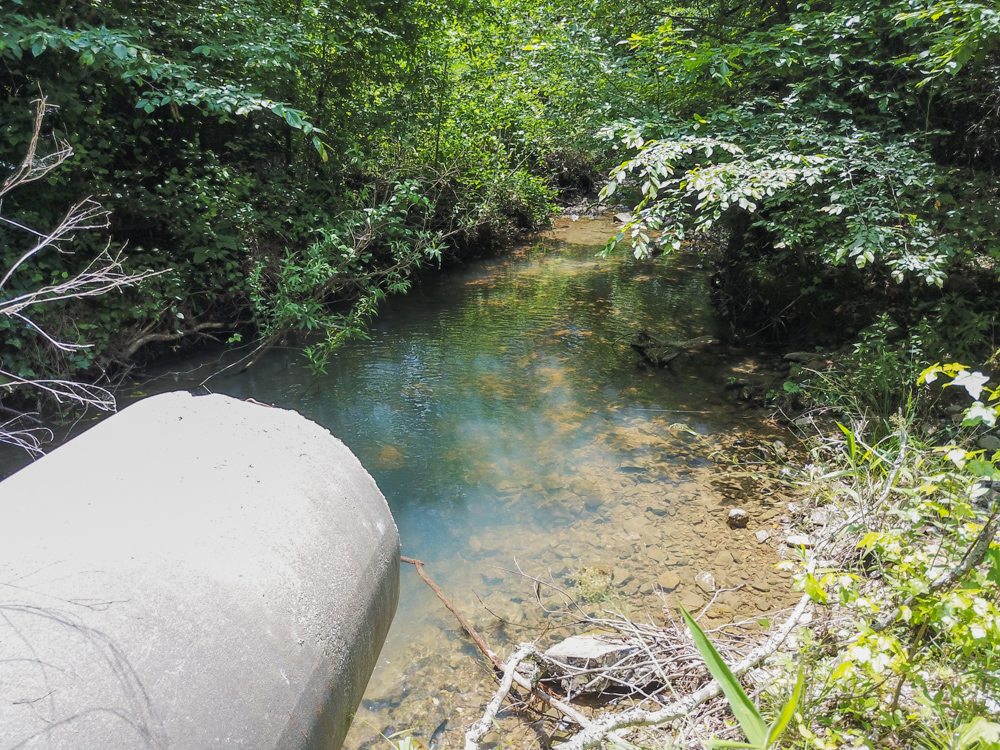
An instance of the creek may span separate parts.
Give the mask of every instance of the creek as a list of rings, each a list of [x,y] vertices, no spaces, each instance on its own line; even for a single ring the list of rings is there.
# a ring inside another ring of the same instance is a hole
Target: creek
[[[679,600],[694,611],[712,598],[693,579],[701,571],[712,572],[720,588],[744,587],[717,597],[702,623],[714,627],[785,606],[794,599],[786,574],[773,571],[774,552],[745,529],[729,529],[724,519],[735,503],[765,521],[780,514],[780,498],[738,497],[719,484],[719,460],[741,435],[751,442],[774,433],[759,414],[740,410],[725,397],[727,380],[753,355],[716,346],[678,359],[665,369],[642,368],[627,343],[642,328],[661,338],[683,340],[720,333],[709,301],[708,274],[697,255],[683,253],[647,262],[621,254],[603,260],[596,255],[615,229],[608,219],[560,219],[540,241],[501,259],[478,261],[426,280],[405,296],[390,300],[371,325],[371,340],[352,342],[337,354],[325,375],[313,376],[295,350],[274,350],[246,373],[209,379],[210,390],[297,410],[343,439],[371,473],[388,500],[400,531],[403,554],[426,561],[428,571],[498,652],[522,640],[540,637],[543,647],[571,633],[539,609],[530,583],[516,569],[544,578],[574,596],[657,621]],[[399,610],[345,748],[388,747],[381,738],[406,729],[422,744],[459,748],[464,725],[479,717],[493,683],[470,641],[410,565],[403,565]],[[171,373],[142,386],[144,393],[192,387],[206,377],[205,359],[171,367]],[[676,575],[676,588],[665,593],[653,588],[658,577],[669,571]]]

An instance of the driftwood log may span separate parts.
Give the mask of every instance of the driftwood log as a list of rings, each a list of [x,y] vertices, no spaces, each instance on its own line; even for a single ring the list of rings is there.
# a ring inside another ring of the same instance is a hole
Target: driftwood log
[[[683,353],[695,351],[706,346],[717,344],[718,340],[709,336],[704,336],[682,341],[671,341],[658,339],[645,330],[641,330],[630,344],[631,348],[640,354],[645,362],[656,367],[664,367]]]

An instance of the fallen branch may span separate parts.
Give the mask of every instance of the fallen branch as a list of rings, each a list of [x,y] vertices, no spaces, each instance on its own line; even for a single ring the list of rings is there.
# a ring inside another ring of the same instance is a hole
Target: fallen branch
[[[608,734],[627,727],[663,724],[686,716],[693,708],[721,694],[722,689],[719,683],[713,680],[699,690],[656,711],[649,711],[636,708],[595,721],[571,739],[559,746],[560,750],[584,750],[600,743]],[[763,644],[752,651],[731,670],[735,676],[741,676],[777,651],[801,618],[810,599],[808,595],[804,595],[786,622]]]
[[[421,578],[435,593],[445,605],[456,617],[463,628],[476,644],[480,650],[495,666],[499,670],[504,670],[504,665],[497,654],[491,650],[475,629],[453,605],[444,593],[423,570],[424,562],[419,560],[401,556],[401,562],[412,564]]]
[[[525,658],[535,650],[532,644],[524,644],[509,658],[503,669],[503,676],[497,691],[480,719],[466,734],[465,750],[478,750],[480,741],[490,729],[504,700],[511,689],[516,673],[516,669]]]
[[[141,348],[152,343],[166,343],[176,341],[191,335],[207,330],[215,330],[227,328],[227,324],[219,322],[203,322],[195,325],[187,330],[180,330],[173,333],[151,333],[140,337],[129,343],[121,355],[121,359],[128,360]]]
[[[454,606],[443,592],[426,573],[423,569],[424,563],[419,560],[401,556],[400,561],[414,565],[419,575],[431,588],[448,609],[456,616],[463,628],[476,644],[480,650],[495,666],[499,670],[503,670],[504,666],[497,654],[491,650],[475,629]],[[591,721],[578,711],[561,701],[547,694],[520,674],[515,673],[513,679],[519,686],[558,711],[565,717],[584,727],[591,726]]]

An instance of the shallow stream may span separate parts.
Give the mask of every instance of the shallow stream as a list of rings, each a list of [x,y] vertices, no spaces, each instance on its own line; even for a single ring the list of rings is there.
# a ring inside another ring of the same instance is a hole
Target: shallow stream
[[[780,516],[777,499],[736,497],[719,484],[719,463],[736,433],[754,441],[769,430],[759,416],[738,409],[724,397],[726,381],[748,356],[717,347],[676,359],[668,369],[642,368],[627,342],[643,328],[666,340],[717,334],[700,257],[682,254],[652,261],[595,257],[615,228],[608,220],[566,219],[535,245],[503,259],[478,262],[422,283],[406,296],[391,300],[373,323],[371,340],[354,342],[338,353],[325,376],[312,376],[294,351],[274,351],[243,375],[210,379],[209,389],[296,410],[330,429],[358,455],[388,499],[400,531],[403,554],[426,561],[428,572],[497,650],[540,635],[543,646],[569,634],[538,608],[531,585],[516,569],[551,581],[571,595],[662,622],[664,609],[680,600],[695,611],[712,599],[693,579],[701,570],[714,574],[718,588],[745,587],[718,596],[702,621],[710,628],[787,605],[792,598],[786,577],[772,570],[773,552],[748,530],[731,530],[724,522],[730,506],[751,504],[756,523]],[[385,744],[379,736],[406,729],[427,746],[461,747],[462,725],[479,717],[493,684],[471,642],[411,567],[404,564],[397,616],[345,746],[350,750]],[[144,388],[145,392],[192,387],[207,374],[192,363]],[[677,585],[669,594],[654,589],[654,581],[670,571]]]

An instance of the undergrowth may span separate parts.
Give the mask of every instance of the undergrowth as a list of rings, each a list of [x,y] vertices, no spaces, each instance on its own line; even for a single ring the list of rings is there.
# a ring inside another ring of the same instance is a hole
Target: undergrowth
[[[988,388],[989,376],[957,364],[931,366],[915,377],[895,415],[876,425],[860,418],[812,440],[811,460],[797,481],[807,510],[825,508],[829,521],[817,538],[815,551],[802,549],[799,560],[781,563],[797,570],[797,583],[821,608],[789,660],[786,680],[804,663],[807,683],[797,716],[798,747],[825,750],[849,747],[1000,748],[999,727],[984,720],[1000,717],[1000,548],[994,540],[1000,508],[1000,450],[983,450],[983,432],[996,426],[999,391]],[[927,438],[915,404],[934,403],[950,390],[960,392],[973,403],[962,411],[962,425],[943,428]],[[871,375],[854,373],[856,383]],[[910,369],[901,368],[900,379],[910,375]]]

